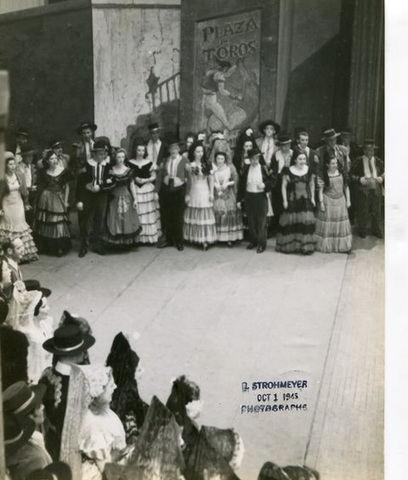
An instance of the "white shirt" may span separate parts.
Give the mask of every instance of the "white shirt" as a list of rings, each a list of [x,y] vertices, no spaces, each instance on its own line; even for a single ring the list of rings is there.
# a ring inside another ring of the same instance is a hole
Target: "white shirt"
[[[275,146],[274,139],[271,137],[265,137],[262,145],[262,149],[261,150],[266,163],[269,167],[275,148]]]
[[[254,166],[251,165],[249,168],[247,180],[246,190],[247,192],[256,193],[261,193],[264,189],[260,190],[258,187],[259,184],[263,182],[261,166],[259,163],[258,165]]]
[[[293,154],[293,150],[290,149],[288,155],[287,153],[286,160],[281,150],[276,151],[276,158],[279,164],[278,173],[282,173],[281,172],[284,167],[288,167],[290,166],[290,162]]]
[[[148,156],[151,160],[154,166],[157,165],[157,161],[159,153],[162,143],[160,139],[155,142],[151,140],[148,142],[147,147]]]
[[[183,184],[182,180],[178,177],[177,176],[177,172],[178,166],[180,162],[182,159],[181,155],[178,154],[176,158],[169,158],[166,164],[166,168],[167,174],[164,178],[164,182],[167,186],[169,184],[169,180],[172,179],[174,180],[174,187],[177,187],[182,185]]]
[[[20,167],[23,174],[25,178],[26,183],[26,187],[30,189],[32,186],[32,175],[31,166],[29,165],[27,165],[23,162],[21,162]]]
[[[363,155],[364,172],[364,176],[367,178],[378,178],[378,176],[376,167],[375,163],[375,159],[374,155],[370,160],[367,156]]]
[[[70,376],[71,372],[71,365],[62,363],[58,361],[55,366],[54,369],[59,373],[62,375],[66,376]]]

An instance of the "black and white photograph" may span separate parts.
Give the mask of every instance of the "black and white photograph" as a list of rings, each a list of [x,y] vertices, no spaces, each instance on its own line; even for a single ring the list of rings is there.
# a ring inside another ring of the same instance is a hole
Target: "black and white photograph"
[[[1,358],[0,479],[21,480],[384,480],[385,316],[385,251],[388,190],[385,139],[385,2],[381,0],[0,0],[0,348]]]

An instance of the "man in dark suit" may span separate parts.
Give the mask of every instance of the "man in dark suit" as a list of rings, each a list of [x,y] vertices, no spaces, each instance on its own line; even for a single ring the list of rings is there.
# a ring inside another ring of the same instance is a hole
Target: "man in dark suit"
[[[334,128],[329,128],[323,132],[322,142],[324,140],[324,145],[320,147],[316,150],[317,155],[319,158],[319,172],[323,171],[323,167],[325,162],[327,158],[335,157],[343,169],[343,171],[347,173],[350,169],[351,164],[347,149],[343,146],[338,144],[337,139],[341,134],[336,132]]]
[[[46,385],[46,392],[43,399],[44,408],[48,426],[45,433],[45,441],[47,449],[54,461],[58,461],[60,454],[61,440],[65,417],[71,369],[72,365],[83,363],[85,353],[95,342],[95,338],[88,334],[83,334],[78,326],[68,325],[56,329],[52,338],[43,343],[43,348],[54,355],[57,361],[53,367],[49,367],[44,371],[39,383]]]
[[[339,138],[339,144],[343,146],[347,150],[350,160],[352,166],[355,160],[363,154],[363,150],[352,139],[352,131],[350,127],[346,127],[341,130],[341,134]],[[349,186],[350,192],[350,197],[351,205],[349,209],[349,218],[352,225],[354,225],[354,223],[358,208],[358,197],[356,185],[351,181]]]
[[[251,250],[257,246],[257,253],[261,253],[265,251],[267,238],[267,214],[268,210],[267,193],[271,191],[272,187],[272,179],[265,165],[260,163],[261,154],[258,149],[253,149],[248,152],[250,160],[250,165],[246,165],[240,178],[238,187],[237,204],[239,207],[243,202],[248,221],[250,242],[246,249]]]
[[[372,223],[372,233],[379,238],[383,238],[381,222],[381,210],[383,193],[384,173],[384,165],[382,161],[374,155],[376,146],[374,140],[370,139],[365,139],[363,148],[365,154],[355,160],[350,171],[350,176],[356,187],[357,198],[358,202],[357,207],[357,216],[359,236],[366,239],[367,231],[367,226],[371,217]]]
[[[73,144],[74,151],[73,156],[76,166],[76,170],[83,168],[86,163],[92,156],[92,151],[94,144],[94,134],[97,129],[97,125],[90,121],[86,121],[81,123],[77,130],[77,134],[80,135],[80,140],[76,143]]]
[[[166,232],[166,240],[161,241],[158,245],[158,248],[163,248],[169,245],[175,245],[180,252],[184,249],[183,242],[183,219],[185,203],[186,180],[187,182],[186,169],[187,159],[180,155],[180,148],[178,140],[172,140],[169,146],[170,156],[160,164],[156,182],[156,190],[160,196],[162,224]]]
[[[79,171],[76,198],[78,211],[82,212],[80,219],[80,232],[81,242],[79,254],[80,258],[84,257],[88,251],[89,241],[92,234],[93,239],[93,251],[101,255],[105,254],[103,235],[105,231],[105,218],[108,201],[108,191],[112,188],[113,184],[109,172],[109,160],[106,155],[106,148],[104,143],[100,142],[95,142],[92,151],[92,158],[88,160],[83,168]]]

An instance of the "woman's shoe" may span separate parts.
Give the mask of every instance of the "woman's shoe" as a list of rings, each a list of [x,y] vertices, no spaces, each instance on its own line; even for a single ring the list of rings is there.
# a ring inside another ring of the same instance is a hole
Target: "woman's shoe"
[[[208,244],[206,243],[204,243],[202,249],[204,250],[202,251],[207,251],[208,249]]]
[[[227,242],[227,244],[228,248],[232,248],[233,246],[232,242],[228,241],[230,242]]]
[[[57,257],[59,257],[59,258],[63,256],[64,253],[62,249],[59,249],[57,252]]]

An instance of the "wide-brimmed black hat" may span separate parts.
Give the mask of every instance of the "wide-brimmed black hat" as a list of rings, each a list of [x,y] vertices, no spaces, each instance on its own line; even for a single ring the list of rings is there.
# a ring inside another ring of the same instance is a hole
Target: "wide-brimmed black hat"
[[[48,288],[42,287],[39,281],[34,279],[24,280],[24,282],[27,291],[34,291],[36,290],[42,292],[42,293],[45,297],[49,297],[51,295],[52,291]]]
[[[6,452],[6,456],[12,455],[16,452],[23,446],[26,444],[33,434],[35,429],[35,422],[27,417],[24,422],[21,422],[13,415],[4,411],[4,444]]]
[[[154,122],[150,124],[148,126],[149,133],[150,132],[156,131],[160,130],[159,124],[156,122]]]
[[[53,149],[56,148],[62,148],[62,143],[59,139],[55,138],[53,139],[51,139],[49,143],[49,148]]]
[[[179,146],[180,146],[180,142],[178,138],[176,137],[171,137],[167,140],[167,144],[168,148],[169,148],[176,145]]]
[[[17,130],[16,132],[16,136],[29,136],[28,129],[25,127],[20,126]]]
[[[334,128],[330,128],[323,131],[323,135],[321,139],[322,140],[327,140],[331,138],[335,138],[341,135],[341,134],[336,132]]]
[[[93,152],[99,151],[103,151],[108,152],[108,148],[105,141],[101,140],[97,140],[99,141],[95,141],[93,146],[92,149]]]
[[[287,133],[282,132],[282,133],[279,134],[277,138],[277,145],[282,145],[286,144],[291,143],[292,140],[290,135]]]
[[[277,123],[270,119],[269,119],[261,122],[259,126],[259,130],[261,134],[264,134],[265,130],[268,125],[272,125],[274,127],[276,135],[277,134],[280,132],[281,128],[281,126]]]
[[[365,139],[363,145],[362,144],[363,149],[365,147],[371,146],[375,148],[379,148],[375,143],[374,139]]]
[[[97,129],[97,125],[94,123],[90,121],[85,121],[87,122],[82,122],[78,128],[76,130],[78,134],[81,134],[83,130],[88,128],[92,130],[94,133]]]
[[[251,158],[258,156],[260,157],[261,155],[261,153],[258,148],[253,148],[248,151],[248,157]]]
[[[20,419],[25,417],[32,411],[40,406],[47,387],[43,384],[35,385],[29,387],[26,382],[20,381],[13,384],[3,391],[2,395],[3,403],[3,410],[14,415]]]
[[[61,356],[74,356],[89,349],[95,342],[95,338],[91,335],[82,333],[78,326],[71,325],[63,326],[55,330],[53,338],[49,339],[43,343],[43,348],[54,355]]]

